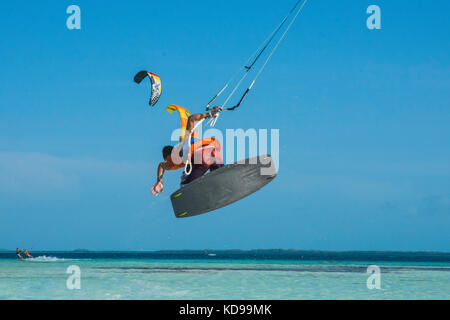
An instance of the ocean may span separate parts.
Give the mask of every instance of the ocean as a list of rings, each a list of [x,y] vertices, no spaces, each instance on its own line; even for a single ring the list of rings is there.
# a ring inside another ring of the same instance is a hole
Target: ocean
[[[208,251],[113,252],[95,252],[83,251],[61,252],[31,252],[35,258],[18,261],[14,252],[0,252],[0,299],[86,299],[90,300],[119,299],[290,299],[450,299],[450,253],[370,252],[340,252],[277,250],[245,251]]]

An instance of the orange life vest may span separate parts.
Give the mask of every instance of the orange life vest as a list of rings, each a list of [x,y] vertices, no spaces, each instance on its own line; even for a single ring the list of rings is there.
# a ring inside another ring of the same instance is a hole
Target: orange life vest
[[[200,150],[200,149],[208,146],[212,146],[214,147],[216,151],[220,152],[221,150],[221,146],[219,141],[212,137],[209,137],[202,139],[191,144],[190,149],[190,157],[192,158],[195,151]],[[166,159],[169,163],[169,169],[166,170],[176,170],[182,168],[184,168],[185,164],[186,163],[177,164],[176,165],[172,159],[171,155],[169,155]]]

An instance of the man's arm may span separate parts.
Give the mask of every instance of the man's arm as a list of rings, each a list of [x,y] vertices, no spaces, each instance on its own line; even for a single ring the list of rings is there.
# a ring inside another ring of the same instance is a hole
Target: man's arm
[[[212,109],[211,113],[199,113],[189,116],[187,123],[185,135],[185,139],[190,135],[195,125],[195,122],[199,121],[203,119],[210,118],[211,116],[215,116],[217,113],[221,111],[221,109],[217,106],[216,106]]]
[[[160,163],[159,163],[157,171],[157,182],[161,182],[163,181],[163,177],[164,173],[167,168],[167,162],[165,161]]]
[[[164,171],[165,171],[162,165],[164,163],[160,163],[158,166],[157,171],[157,181],[155,182],[159,183],[157,182],[162,182],[163,180]]]
[[[186,135],[188,136],[191,132],[193,129],[195,125],[195,122],[211,117],[210,113],[199,113],[189,116],[187,123],[186,130]]]
[[[158,165],[157,174],[157,181],[153,187],[151,188],[152,194],[154,194],[156,196],[161,192],[163,191],[163,178],[165,170],[166,170],[169,168],[170,164],[166,161],[163,162],[162,162]]]

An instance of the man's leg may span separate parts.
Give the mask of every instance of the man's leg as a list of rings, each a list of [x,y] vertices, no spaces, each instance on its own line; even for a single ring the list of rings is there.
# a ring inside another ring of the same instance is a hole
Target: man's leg
[[[194,164],[191,172],[184,180],[181,184],[184,185],[189,183],[205,174],[209,167],[201,164]]]
[[[210,166],[210,171],[213,171],[219,168],[224,166],[222,157],[220,152],[216,150],[213,150],[212,153],[211,153],[214,159],[214,163],[211,165]]]
[[[220,164],[216,163],[216,164],[210,166],[210,171],[213,171],[219,168],[224,166],[224,164]]]

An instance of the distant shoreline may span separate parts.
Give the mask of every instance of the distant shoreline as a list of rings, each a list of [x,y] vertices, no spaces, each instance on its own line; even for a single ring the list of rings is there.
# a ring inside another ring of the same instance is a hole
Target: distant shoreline
[[[440,252],[413,252],[391,251],[331,251],[309,250],[290,250],[276,249],[254,250],[215,250],[211,249],[195,250],[170,250],[148,251],[90,251],[85,249],[81,250],[79,249],[75,251],[37,251],[31,250],[31,253],[37,260],[48,261],[52,259],[63,260],[81,260],[85,259],[94,260],[127,260],[194,261],[218,260],[231,261],[246,261],[250,262],[259,261],[278,261],[301,262],[311,261],[334,262],[366,262],[373,263],[378,262],[441,263],[450,264],[450,253]],[[0,252],[0,260],[17,259],[15,251],[7,251],[5,252]]]
[[[396,250],[392,251],[388,250],[387,251],[377,250],[372,251],[370,250],[316,250],[284,249],[248,249],[250,250],[242,249],[191,249],[169,250],[94,250],[86,249],[64,250],[49,250],[45,249],[33,250],[31,248],[30,252],[55,253],[88,253],[92,254],[99,253],[126,253],[169,254],[201,253],[206,251],[210,253],[236,253],[249,254],[253,253],[260,254],[269,253],[278,254],[276,253],[285,254],[318,253],[319,254],[390,254],[388,253],[397,254],[427,254],[432,255],[436,254],[445,255],[450,255],[450,252],[440,251],[400,251]],[[15,253],[17,250],[0,249],[0,253]]]

